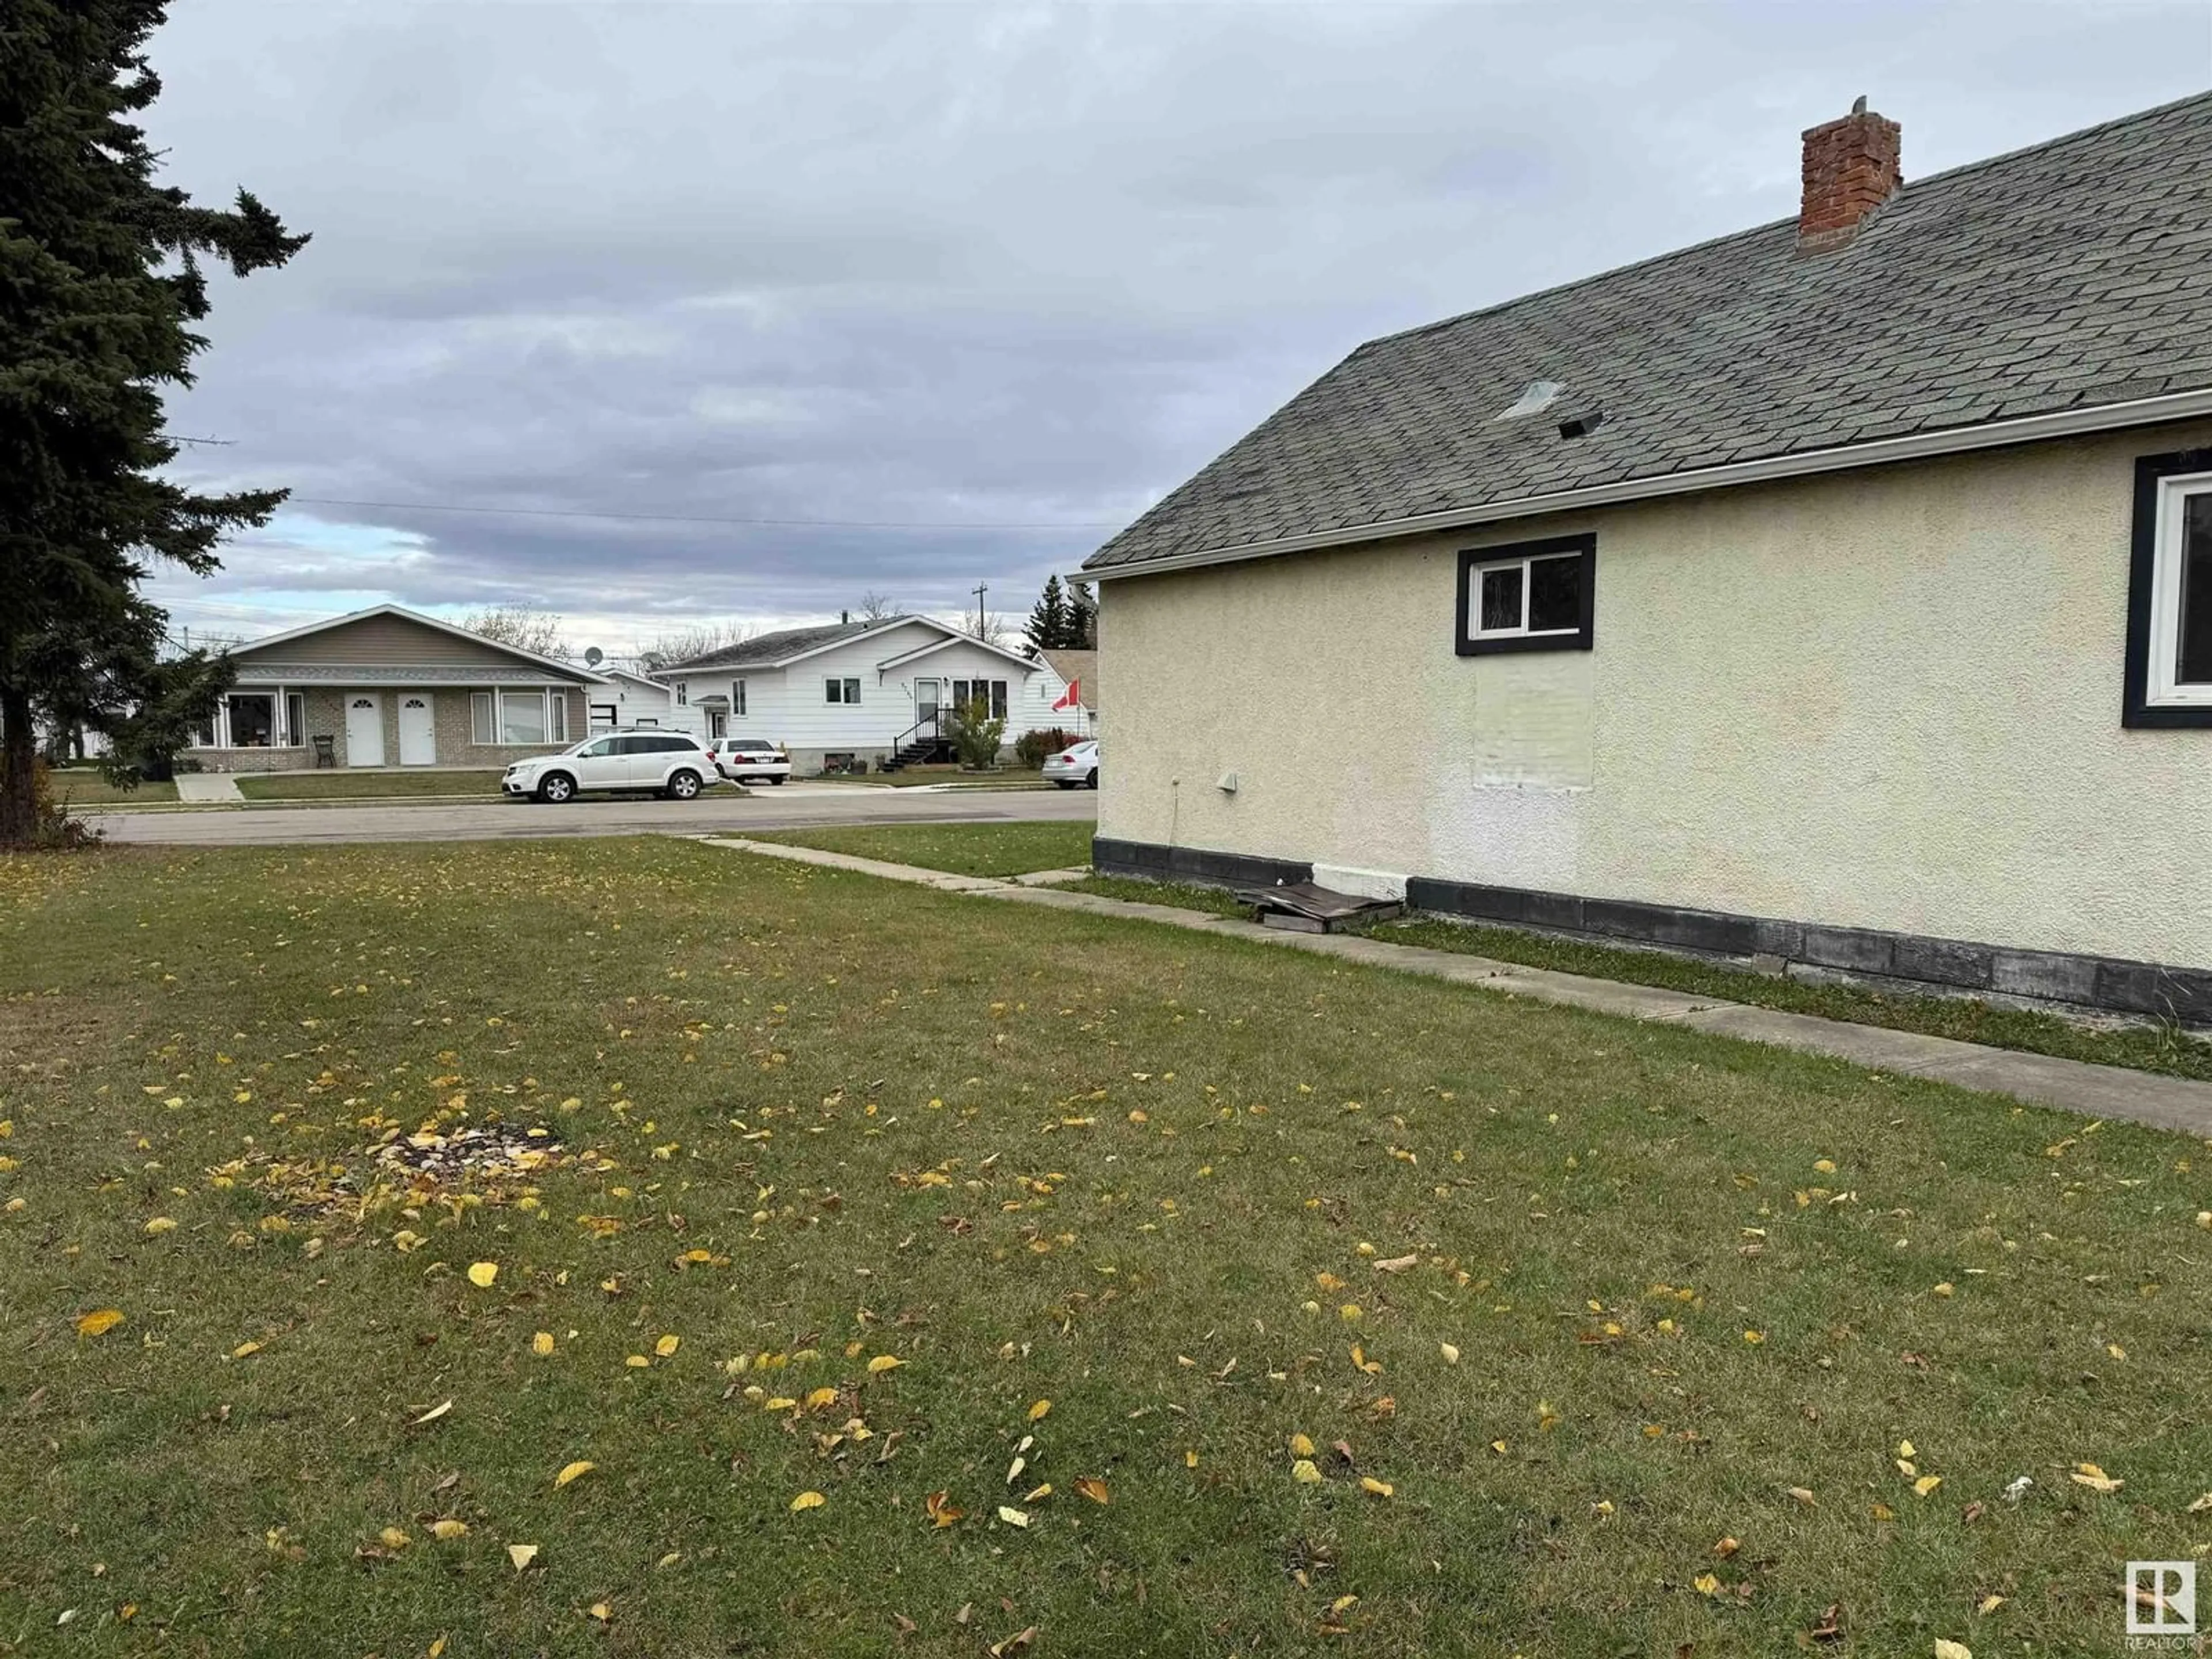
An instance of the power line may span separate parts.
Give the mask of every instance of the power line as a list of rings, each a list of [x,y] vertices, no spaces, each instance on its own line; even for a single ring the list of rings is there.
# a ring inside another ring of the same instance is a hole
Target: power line
[[[1118,529],[1120,522],[890,521],[702,516],[557,509],[531,509],[452,504],[405,503],[293,495],[289,503],[389,511],[448,513],[564,519],[775,527],[816,527],[872,530],[1046,531]]]

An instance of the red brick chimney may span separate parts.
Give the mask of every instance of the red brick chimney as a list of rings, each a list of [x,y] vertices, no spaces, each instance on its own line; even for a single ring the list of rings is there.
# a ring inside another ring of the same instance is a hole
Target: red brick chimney
[[[1802,135],[1802,194],[1797,246],[1801,255],[1815,255],[1839,248],[1851,240],[1865,220],[1902,188],[1899,125],[1869,111],[1862,95],[1848,116],[1808,130]]]

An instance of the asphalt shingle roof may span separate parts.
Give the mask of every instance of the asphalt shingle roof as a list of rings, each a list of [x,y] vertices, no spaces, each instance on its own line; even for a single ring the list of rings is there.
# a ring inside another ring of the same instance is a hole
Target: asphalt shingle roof
[[[2212,386],[2212,94],[2202,94],[2035,147],[1910,183],[1841,251],[1801,258],[1793,217],[1363,346],[1092,555],[1086,568],[1113,567],[1650,478],[1685,471]],[[1537,379],[1566,388],[1545,413],[1506,422],[1494,418]],[[1560,420],[1601,406],[1605,421],[1591,436],[1561,439]]]
[[[802,627],[775,631],[664,666],[659,672],[664,676],[676,672],[774,665],[845,638],[854,637],[913,619],[901,616],[873,622],[862,621]]]

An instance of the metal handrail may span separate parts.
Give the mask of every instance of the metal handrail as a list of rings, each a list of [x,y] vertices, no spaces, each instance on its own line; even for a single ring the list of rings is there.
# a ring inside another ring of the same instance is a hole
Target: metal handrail
[[[921,719],[894,739],[891,744],[891,751],[894,755],[925,734],[933,740],[947,740],[950,735],[945,728],[953,711],[941,704],[929,714]]]

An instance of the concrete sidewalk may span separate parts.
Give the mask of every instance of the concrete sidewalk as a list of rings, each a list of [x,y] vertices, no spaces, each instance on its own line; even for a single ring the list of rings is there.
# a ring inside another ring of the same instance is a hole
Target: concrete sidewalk
[[[228,775],[216,773],[189,774],[180,772],[175,775],[174,781],[179,803],[199,805],[226,804],[242,804],[244,799],[234,778]]]
[[[978,896],[1105,916],[1139,919],[1191,931],[1297,951],[1633,1019],[1680,1024],[1710,1033],[1841,1059],[1876,1071],[1918,1077],[2101,1118],[2122,1119],[2202,1136],[2212,1136],[2212,1084],[1767,1009],[1660,988],[1537,969],[1475,956],[1395,944],[1354,934],[1305,934],[1171,906],[1118,900],[1040,885],[918,868],[798,846],[708,835],[702,843]],[[1081,872],[1047,872],[1072,878]]]

